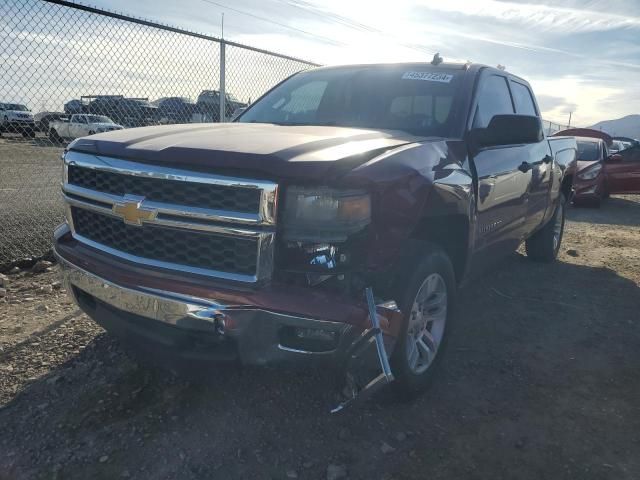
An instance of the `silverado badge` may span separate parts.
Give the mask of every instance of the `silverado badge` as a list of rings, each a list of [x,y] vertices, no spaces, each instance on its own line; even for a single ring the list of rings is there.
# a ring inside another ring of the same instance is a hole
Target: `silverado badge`
[[[123,218],[124,222],[131,225],[141,226],[144,221],[152,221],[156,218],[158,211],[150,209],[145,209],[142,204],[144,200],[144,197],[129,195],[125,195],[122,201],[114,203],[112,209],[113,213]]]

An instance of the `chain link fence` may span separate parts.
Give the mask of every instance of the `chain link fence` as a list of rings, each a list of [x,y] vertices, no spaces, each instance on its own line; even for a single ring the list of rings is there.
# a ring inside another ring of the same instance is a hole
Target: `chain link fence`
[[[542,121],[545,132],[548,137],[558,132],[572,127],[566,124],[562,124],[543,119]]]
[[[52,231],[63,217],[60,193],[61,167],[60,156],[66,144],[74,138],[113,129],[163,124],[227,121],[239,109],[253,101],[271,87],[292,74],[315,64],[291,57],[191,32],[64,1],[34,0],[1,0],[0,5],[0,175],[0,267],[24,258],[40,256],[49,251]]]

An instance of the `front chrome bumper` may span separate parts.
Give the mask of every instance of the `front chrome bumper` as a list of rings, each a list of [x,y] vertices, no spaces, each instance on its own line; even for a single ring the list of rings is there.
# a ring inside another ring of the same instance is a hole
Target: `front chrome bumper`
[[[282,314],[246,305],[226,305],[210,300],[142,287],[134,289],[123,287],[87,271],[66,260],[54,250],[61,268],[64,285],[81,309],[107,330],[125,340],[140,337],[146,343],[173,344],[171,338],[183,337],[188,334],[192,337],[214,339],[219,343],[232,343],[242,363],[260,365],[322,358],[332,361],[341,361],[347,349],[361,332],[358,328],[348,324]],[[286,331],[311,331],[322,332],[336,339],[331,348],[323,349],[305,349],[284,341],[292,336],[282,334]],[[189,354],[189,344],[182,342],[180,347],[185,355]],[[161,337],[168,341],[155,342]]]

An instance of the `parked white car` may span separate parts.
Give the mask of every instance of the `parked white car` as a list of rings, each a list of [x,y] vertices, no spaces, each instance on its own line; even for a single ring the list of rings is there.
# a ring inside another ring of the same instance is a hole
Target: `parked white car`
[[[114,122],[108,117],[100,115],[84,114],[75,114],[68,118],[64,118],[57,121],[54,121],[49,124],[49,136],[52,140],[57,141],[64,139],[73,139],[104,132],[123,129],[124,127]]]
[[[0,103],[0,131],[19,133],[26,137],[35,137],[35,129],[34,118],[31,112],[25,105],[13,103]]]

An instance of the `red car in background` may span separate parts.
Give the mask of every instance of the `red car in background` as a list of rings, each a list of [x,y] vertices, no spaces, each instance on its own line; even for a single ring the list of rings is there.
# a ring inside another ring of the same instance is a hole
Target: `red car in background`
[[[640,146],[637,142],[632,144],[627,148],[612,154],[609,151],[609,146],[613,144],[613,138],[603,132],[589,129],[570,129],[558,132],[553,136],[575,136],[578,148],[578,169],[574,182],[574,204],[579,205],[589,204],[600,207],[602,200],[612,194],[640,193]]]

